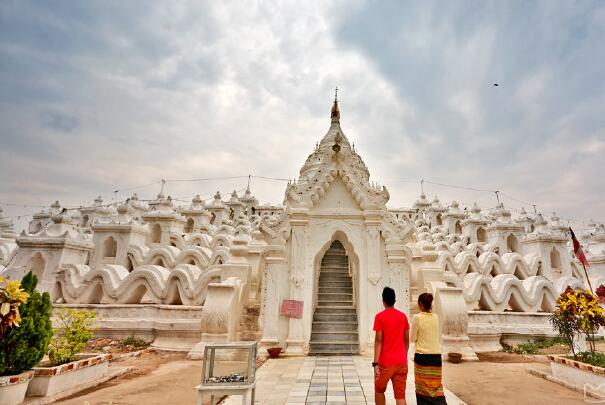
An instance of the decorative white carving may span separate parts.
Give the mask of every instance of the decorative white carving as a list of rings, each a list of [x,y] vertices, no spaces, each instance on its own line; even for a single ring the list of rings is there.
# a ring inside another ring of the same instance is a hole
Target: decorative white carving
[[[375,286],[379,283],[378,282],[382,279],[382,276],[379,274],[375,273],[372,273],[368,275],[368,279],[374,287]]]

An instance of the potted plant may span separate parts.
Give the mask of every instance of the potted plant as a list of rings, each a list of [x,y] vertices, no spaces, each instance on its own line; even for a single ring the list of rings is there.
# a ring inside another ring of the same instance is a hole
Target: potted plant
[[[27,396],[49,396],[104,377],[108,367],[108,354],[80,354],[93,335],[91,328],[95,317],[95,311],[67,309],[55,311],[56,323],[61,326],[55,329],[48,351],[49,359],[33,369],[36,373],[27,390]]]
[[[38,278],[29,272],[20,283],[16,281],[6,281],[0,289],[0,295],[4,309],[0,311],[2,318],[3,329],[0,338],[0,404],[9,405],[17,404],[23,401],[29,383],[33,375],[31,368],[39,362],[46,352],[52,335],[52,326],[50,318],[51,308],[50,296],[46,293],[42,294],[35,290]],[[8,312],[5,302],[11,302]],[[19,301],[18,306],[14,301]]]
[[[551,370],[554,377],[585,389],[589,386],[597,387],[605,383],[605,355],[596,352],[594,335],[600,326],[605,326],[605,312],[600,304],[598,296],[590,291],[574,290],[569,287],[557,298],[554,312],[551,316],[551,323],[559,335],[566,343],[569,348],[573,358],[562,356],[548,356],[551,362]],[[585,337],[588,344],[588,351],[579,352],[575,342],[578,337]]]

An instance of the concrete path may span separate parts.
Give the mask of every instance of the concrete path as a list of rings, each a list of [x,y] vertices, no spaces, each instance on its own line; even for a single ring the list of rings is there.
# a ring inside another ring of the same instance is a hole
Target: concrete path
[[[300,357],[269,359],[257,372],[257,390],[255,403],[265,405],[302,405],[307,404],[324,405],[357,404],[374,404],[373,371],[370,358],[359,356],[340,356],[338,357]],[[409,364],[408,377],[406,394],[407,404],[415,405],[413,361]],[[446,388],[447,401],[449,405],[465,404]],[[234,396],[226,399],[225,405],[241,405],[241,397]],[[387,392],[387,404],[395,404],[392,387],[390,383]]]

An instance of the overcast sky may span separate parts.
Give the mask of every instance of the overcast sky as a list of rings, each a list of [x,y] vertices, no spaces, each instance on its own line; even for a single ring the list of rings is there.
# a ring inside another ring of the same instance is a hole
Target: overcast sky
[[[419,179],[476,188],[497,189],[517,199],[501,198],[509,208],[531,210],[531,202],[549,217],[554,209],[564,218],[605,220],[605,3],[601,1],[447,1],[248,2],[243,7],[241,2],[95,1],[1,1],[0,7],[0,201],[47,205],[58,198],[66,207],[90,203],[98,194],[110,200],[114,191],[170,179],[255,175],[293,179],[315,144],[327,132],[334,86],[340,87],[342,127],[368,166],[374,180],[389,187],[392,207],[411,206],[420,192]],[[247,186],[245,178],[222,181],[168,183],[164,192],[178,198],[201,194],[205,199],[218,189],[225,193]],[[428,197],[439,196],[443,202],[479,203],[485,208],[495,206],[495,195],[425,184]],[[252,189],[261,201],[282,202],[285,183],[253,178]],[[159,184],[118,193],[120,199],[136,191],[142,199],[158,194]],[[0,206],[9,215],[32,213],[36,208]]]

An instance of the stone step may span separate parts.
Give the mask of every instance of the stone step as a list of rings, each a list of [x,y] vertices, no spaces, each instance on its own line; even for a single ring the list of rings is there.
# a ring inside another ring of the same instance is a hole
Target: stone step
[[[321,283],[322,281],[329,282],[340,282],[351,281],[351,277],[347,274],[324,273],[320,273],[319,282]]]
[[[339,289],[338,292],[320,293],[318,295],[318,300],[337,300],[335,301],[347,300],[352,301],[353,297],[352,290]]]
[[[341,306],[345,307],[346,306],[351,306],[352,304],[352,300],[344,301],[335,301],[321,300],[323,301],[318,301],[317,308],[328,307]]]
[[[315,314],[355,314],[356,316],[356,308],[352,306],[323,306],[319,307],[318,305],[315,310]]]
[[[318,299],[319,301],[326,300],[336,300],[338,301],[343,300],[347,300],[352,301],[353,297],[353,293],[341,292],[331,292],[327,293],[319,292],[318,295]]]
[[[335,243],[335,248],[329,248],[322,258],[319,279],[317,302],[313,318],[309,355],[350,355],[359,353],[357,314],[356,308],[353,304],[353,289],[352,278],[350,274],[349,261],[345,251],[339,243]]]
[[[336,282],[345,283],[343,282],[351,281],[351,277],[347,274],[321,274],[319,277],[319,284],[326,283],[332,283]]]
[[[311,342],[330,342],[337,341],[358,342],[358,331],[313,331],[311,337]]]
[[[313,320],[312,333],[319,332],[340,331],[345,332],[347,331],[352,332],[356,332],[358,329],[358,325],[356,321],[317,321]]]
[[[324,352],[317,351],[313,352],[309,352],[309,356],[322,357],[331,357],[346,356],[357,355],[360,353],[358,352],[348,352],[330,351]],[[322,402],[317,402],[318,404],[322,404]]]
[[[357,342],[348,341],[340,342],[336,341],[328,342],[318,342],[310,341],[309,355],[332,355],[344,353],[345,354],[355,354],[359,353],[359,343]]]
[[[348,288],[352,288],[352,282],[349,278],[349,280],[335,281],[329,281],[323,280],[319,285],[320,288],[343,288],[347,287]]]
[[[331,284],[326,286],[322,284],[319,288],[318,294],[353,294],[353,286],[349,285],[335,285]]]
[[[337,276],[350,277],[350,273],[349,275],[348,271],[324,271],[322,270],[320,274],[320,281],[322,278],[322,276]]]
[[[313,318],[313,323],[321,323],[326,322],[324,323],[345,322],[357,322],[357,314],[352,312],[350,313],[335,313],[327,312],[321,313],[316,311]]]

